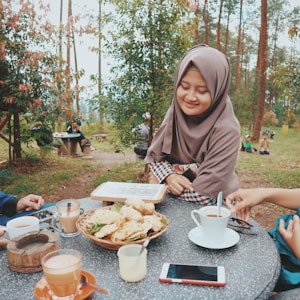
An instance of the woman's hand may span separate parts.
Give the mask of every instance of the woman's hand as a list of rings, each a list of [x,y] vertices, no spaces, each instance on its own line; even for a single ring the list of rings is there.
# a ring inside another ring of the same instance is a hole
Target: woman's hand
[[[44,203],[44,199],[40,196],[31,194],[29,195],[28,195],[18,201],[16,208],[17,213],[25,211],[35,210],[39,210],[43,205]]]
[[[168,186],[168,191],[174,195],[176,196],[180,196],[186,189],[190,191],[191,192],[193,191],[192,182],[184,176],[183,175],[175,174],[170,174],[165,180]]]
[[[299,260],[300,258],[300,219],[296,214],[291,221],[290,219],[290,221],[286,229],[284,220],[280,220],[279,229],[279,231],[281,235],[295,255]]]
[[[251,208],[256,205],[262,202],[263,198],[260,190],[256,189],[239,189],[239,190],[233,193],[232,193],[226,197],[226,204],[231,210],[231,212],[236,214],[237,218],[247,221],[249,220],[251,212]]]

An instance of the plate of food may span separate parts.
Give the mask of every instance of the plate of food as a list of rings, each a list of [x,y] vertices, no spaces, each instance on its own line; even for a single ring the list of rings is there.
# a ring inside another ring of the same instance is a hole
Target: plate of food
[[[130,198],[125,201],[124,205],[117,203],[110,206],[92,209],[86,212],[79,217],[76,222],[76,226],[81,233],[92,240],[98,245],[104,248],[112,250],[117,250],[122,246],[131,243],[142,244],[147,236],[150,236],[150,240],[156,238],[166,232],[168,228],[169,220],[162,214],[155,211],[155,207],[153,203],[147,203],[140,199]]]

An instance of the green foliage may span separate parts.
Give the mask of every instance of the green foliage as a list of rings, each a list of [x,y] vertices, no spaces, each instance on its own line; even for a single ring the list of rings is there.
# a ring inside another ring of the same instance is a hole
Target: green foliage
[[[0,186],[4,186],[7,185],[12,184],[14,179],[14,175],[12,171],[8,169],[2,169],[4,170],[0,170]]]
[[[28,182],[24,180],[25,178],[24,176],[20,176],[19,180],[20,182],[13,190],[12,194],[19,195],[25,195],[30,194],[37,190],[34,182]],[[21,179],[22,177],[23,179],[23,180]]]
[[[274,84],[280,92],[277,106],[275,107],[279,110],[280,106],[284,108],[285,115],[285,122],[291,126],[295,121],[293,115],[294,113],[299,111],[299,107],[300,103],[299,99],[300,89],[300,75],[299,71],[300,67],[300,59],[292,59],[286,64],[282,64],[277,67],[271,74]],[[284,117],[280,115],[280,118],[284,119]],[[282,111],[278,111],[281,115]]]
[[[28,143],[30,139],[30,135],[23,134],[23,128],[19,129],[18,119],[20,114],[24,115],[23,121],[32,122],[41,121],[52,125],[58,114],[56,106],[53,102],[56,97],[56,90],[54,86],[56,69],[56,56],[46,49],[52,40],[51,35],[55,33],[42,24],[40,18],[36,18],[36,13],[34,9],[34,5],[27,1],[20,2],[19,5],[15,5],[12,11],[11,2],[7,0],[1,2],[1,18],[0,44],[1,48],[0,53],[0,81],[1,85],[0,96],[0,107],[1,111],[8,111],[9,116],[18,114],[17,121],[13,123],[17,126],[10,128],[15,136],[14,149],[20,149],[20,142]]]
[[[273,109],[279,122],[278,125],[281,126],[284,124],[284,118],[285,110],[283,104],[277,101],[274,106]]]
[[[130,133],[134,127],[142,122],[142,114],[147,111],[153,116],[151,128],[159,127],[163,117],[169,105],[172,96],[173,80],[176,64],[185,51],[192,45],[191,28],[187,18],[188,8],[186,1],[158,1],[154,0],[146,1],[133,0],[127,1],[116,0],[111,2],[115,5],[114,14],[114,30],[110,32],[113,41],[106,45],[110,56],[114,58],[116,64],[112,69],[113,77],[111,83],[107,88],[108,98],[106,110],[109,117],[114,120],[116,127],[119,131],[120,142],[127,146],[133,143],[135,137]]]
[[[261,155],[257,153],[249,154],[245,152],[240,152],[237,163],[236,170],[239,177],[243,173],[249,177],[249,181],[253,187],[272,187],[295,188],[300,188],[300,184],[299,180],[300,176],[300,167],[299,169],[300,162],[299,157],[300,145],[299,130],[295,129],[289,129],[287,133],[283,132],[281,127],[273,128],[270,130],[275,130],[276,134],[274,139],[270,139],[270,155]],[[259,148],[259,142],[254,143],[254,147]]]

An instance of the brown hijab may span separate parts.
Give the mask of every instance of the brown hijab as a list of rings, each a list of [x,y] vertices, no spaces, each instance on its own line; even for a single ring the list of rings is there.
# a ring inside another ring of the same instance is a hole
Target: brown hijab
[[[225,196],[238,188],[238,182],[234,170],[240,143],[240,128],[239,123],[234,114],[232,104],[228,95],[230,84],[230,67],[227,57],[219,51],[206,45],[197,45],[186,52],[179,63],[177,69],[175,76],[173,101],[165,117],[161,126],[155,135],[151,145],[148,150],[145,163],[158,162],[170,157],[184,164],[195,163],[199,163],[198,177],[194,180],[193,185],[194,189],[199,193],[212,197],[216,197],[217,193],[222,190]],[[191,64],[197,67],[204,78],[212,99],[212,103],[209,109],[199,116],[188,116],[184,114],[178,105],[176,96],[178,86],[182,78]]]

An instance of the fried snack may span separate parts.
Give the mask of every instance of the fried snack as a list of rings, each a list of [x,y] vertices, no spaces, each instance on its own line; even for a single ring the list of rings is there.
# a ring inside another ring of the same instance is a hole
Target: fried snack
[[[155,212],[155,208],[153,203],[146,203],[142,200],[136,199],[127,199],[124,206],[114,204],[110,209],[97,209],[91,217],[87,220],[86,227],[88,232],[97,238],[101,239],[105,238],[112,241],[113,243],[117,243],[127,241],[134,241],[145,238],[150,232],[155,233],[160,231],[167,225],[168,220]]]
[[[110,225],[108,224],[118,223],[120,220],[120,216],[118,212],[107,210],[99,209],[98,208],[90,218],[89,217],[88,224],[94,223],[99,224],[105,224]]]
[[[132,207],[140,212],[141,214],[146,215],[150,215],[154,213],[155,209],[155,207],[153,203],[145,203],[143,200],[134,198],[129,198],[125,200],[125,205],[131,207]]]
[[[149,224],[139,222],[132,220],[122,224],[118,229],[118,230],[114,232],[111,236],[111,240],[116,243],[128,240],[134,240],[144,238],[147,236],[147,232],[148,232],[150,228]]]
[[[101,228],[100,231],[97,232],[93,235],[96,237],[100,239],[101,239],[106,236],[111,234],[117,230],[119,226],[118,225],[117,223],[113,223],[113,224],[106,225]]]
[[[147,223],[151,224],[151,230],[154,230],[152,231],[157,232],[161,230],[164,226],[160,217],[156,215],[147,215],[143,217],[145,223]]]
[[[155,211],[155,205],[152,203],[145,203],[144,206],[143,214],[146,215],[153,215]]]
[[[128,206],[123,206],[120,211],[119,214],[120,214],[122,219],[124,219],[124,221],[127,221],[134,220],[138,222],[143,221],[143,217],[141,213],[132,207]]]

